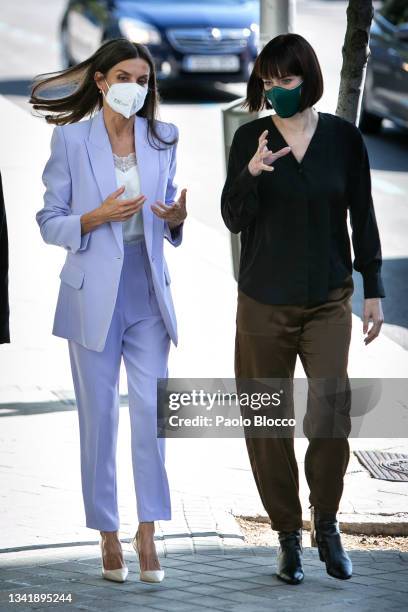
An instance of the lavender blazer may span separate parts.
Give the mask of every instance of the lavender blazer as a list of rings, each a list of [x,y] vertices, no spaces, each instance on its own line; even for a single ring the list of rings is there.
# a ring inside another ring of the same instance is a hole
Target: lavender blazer
[[[64,247],[67,251],[66,259],[59,276],[61,280],[52,331],[53,335],[73,340],[90,349],[100,351],[104,348],[115,305],[123,260],[122,221],[106,222],[94,230],[81,236],[80,216],[98,207],[106,197],[117,189],[112,151],[101,108],[91,119],[54,128],[51,141],[51,153],[41,177],[45,186],[44,207],[35,214],[43,240],[47,243]],[[135,149],[137,154],[142,192],[147,198],[142,209],[145,237],[155,292],[160,310],[171,340],[177,346],[177,324],[170,286],[171,280],[163,252],[164,237],[176,247],[182,242],[182,224],[175,233],[170,232],[168,224],[154,214],[149,207],[157,200],[171,204],[176,196],[177,186],[174,182],[176,167],[176,144],[159,151],[153,148],[147,140],[147,119],[135,115]],[[174,124],[157,121],[157,128],[165,140],[172,140],[179,130]]]

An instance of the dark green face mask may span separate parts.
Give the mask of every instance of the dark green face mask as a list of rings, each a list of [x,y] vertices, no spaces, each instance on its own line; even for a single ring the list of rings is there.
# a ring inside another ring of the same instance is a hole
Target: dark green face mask
[[[291,117],[298,112],[300,105],[301,88],[302,82],[294,88],[290,89],[277,86],[272,87],[270,90],[264,92],[266,97],[270,102],[278,115],[283,118]]]

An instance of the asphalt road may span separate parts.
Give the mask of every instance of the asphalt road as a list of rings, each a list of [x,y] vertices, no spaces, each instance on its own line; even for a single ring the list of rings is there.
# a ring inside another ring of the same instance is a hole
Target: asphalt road
[[[386,323],[382,331],[408,350],[408,291],[407,287],[408,269],[408,135],[397,129],[390,122],[386,122],[380,135],[366,137],[372,171],[373,194],[382,243],[384,260],[383,267],[384,282],[387,295],[383,302]],[[219,212],[219,196],[224,176],[221,112],[222,106],[245,93],[245,84],[224,86],[214,83],[213,87],[190,90],[182,88],[162,92],[163,100],[161,116],[164,120],[174,121],[179,125],[183,143],[178,162],[180,180],[179,186],[189,186],[189,212],[195,218],[226,235]],[[30,82],[34,75],[60,69],[58,34],[58,23],[65,4],[63,0],[19,1],[2,0],[0,14],[0,53],[2,60],[0,71],[0,93],[27,111],[32,112],[27,100]],[[341,65],[341,48],[344,35],[347,3],[343,1],[330,2],[302,0],[298,4],[296,30],[312,43],[321,61],[325,82],[325,94],[316,108],[334,113]],[[362,300],[362,286],[360,275],[356,273],[353,311],[361,316]],[[197,135],[199,126],[209,127]],[[10,143],[2,142],[2,146],[14,146]]]

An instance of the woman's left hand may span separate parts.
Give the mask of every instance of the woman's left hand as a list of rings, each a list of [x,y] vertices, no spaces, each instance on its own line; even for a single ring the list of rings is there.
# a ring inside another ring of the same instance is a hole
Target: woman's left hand
[[[173,229],[182,223],[185,219],[187,215],[186,208],[186,195],[187,189],[185,188],[181,190],[181,194],[178,200],[169,205],[157,200],[155,204],[151,205],[151,210],[159,217],[167,221],[170,229]]]
[[[368,333],[364,340],[365,345],[367,345],[379,335],[384,319],[381,302],[380,298],[364,299],[363,326],[363,334]],[[369,321],[372,321],[372,325],[369,331],[368,330]]]

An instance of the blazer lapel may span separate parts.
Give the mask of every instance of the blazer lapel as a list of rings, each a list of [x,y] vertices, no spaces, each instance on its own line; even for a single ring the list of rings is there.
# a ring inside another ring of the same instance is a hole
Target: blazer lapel
[[[159,153],[151,148],[147,140],[147,119],[135,115],[134,133],[136,154],[140,179],[141,191],[147,198],[142,208],[146,245],[149,253],[151,253],[153,241],[153,213],[150,208],[156,197],[159,168]],[[111,145],[104,121],[102,108],[92,119],[88,137],[85,141],[93,172],[103,201],[113,192],[117,189],[117,183]],[[123,255],[123,246],[122,221],[109,221],[110,225],[119,248]]]
[[[103,201],[113,192],[117,189],[117,184],[114,166],[112,150],[103,117],[103,110],[101,109],[92,119],[88,139],[85,141],[93,172]],[[123,254],[123,243],[121,222],[117,221],[109,221],[111,227],[116,241],[120,250]]]

